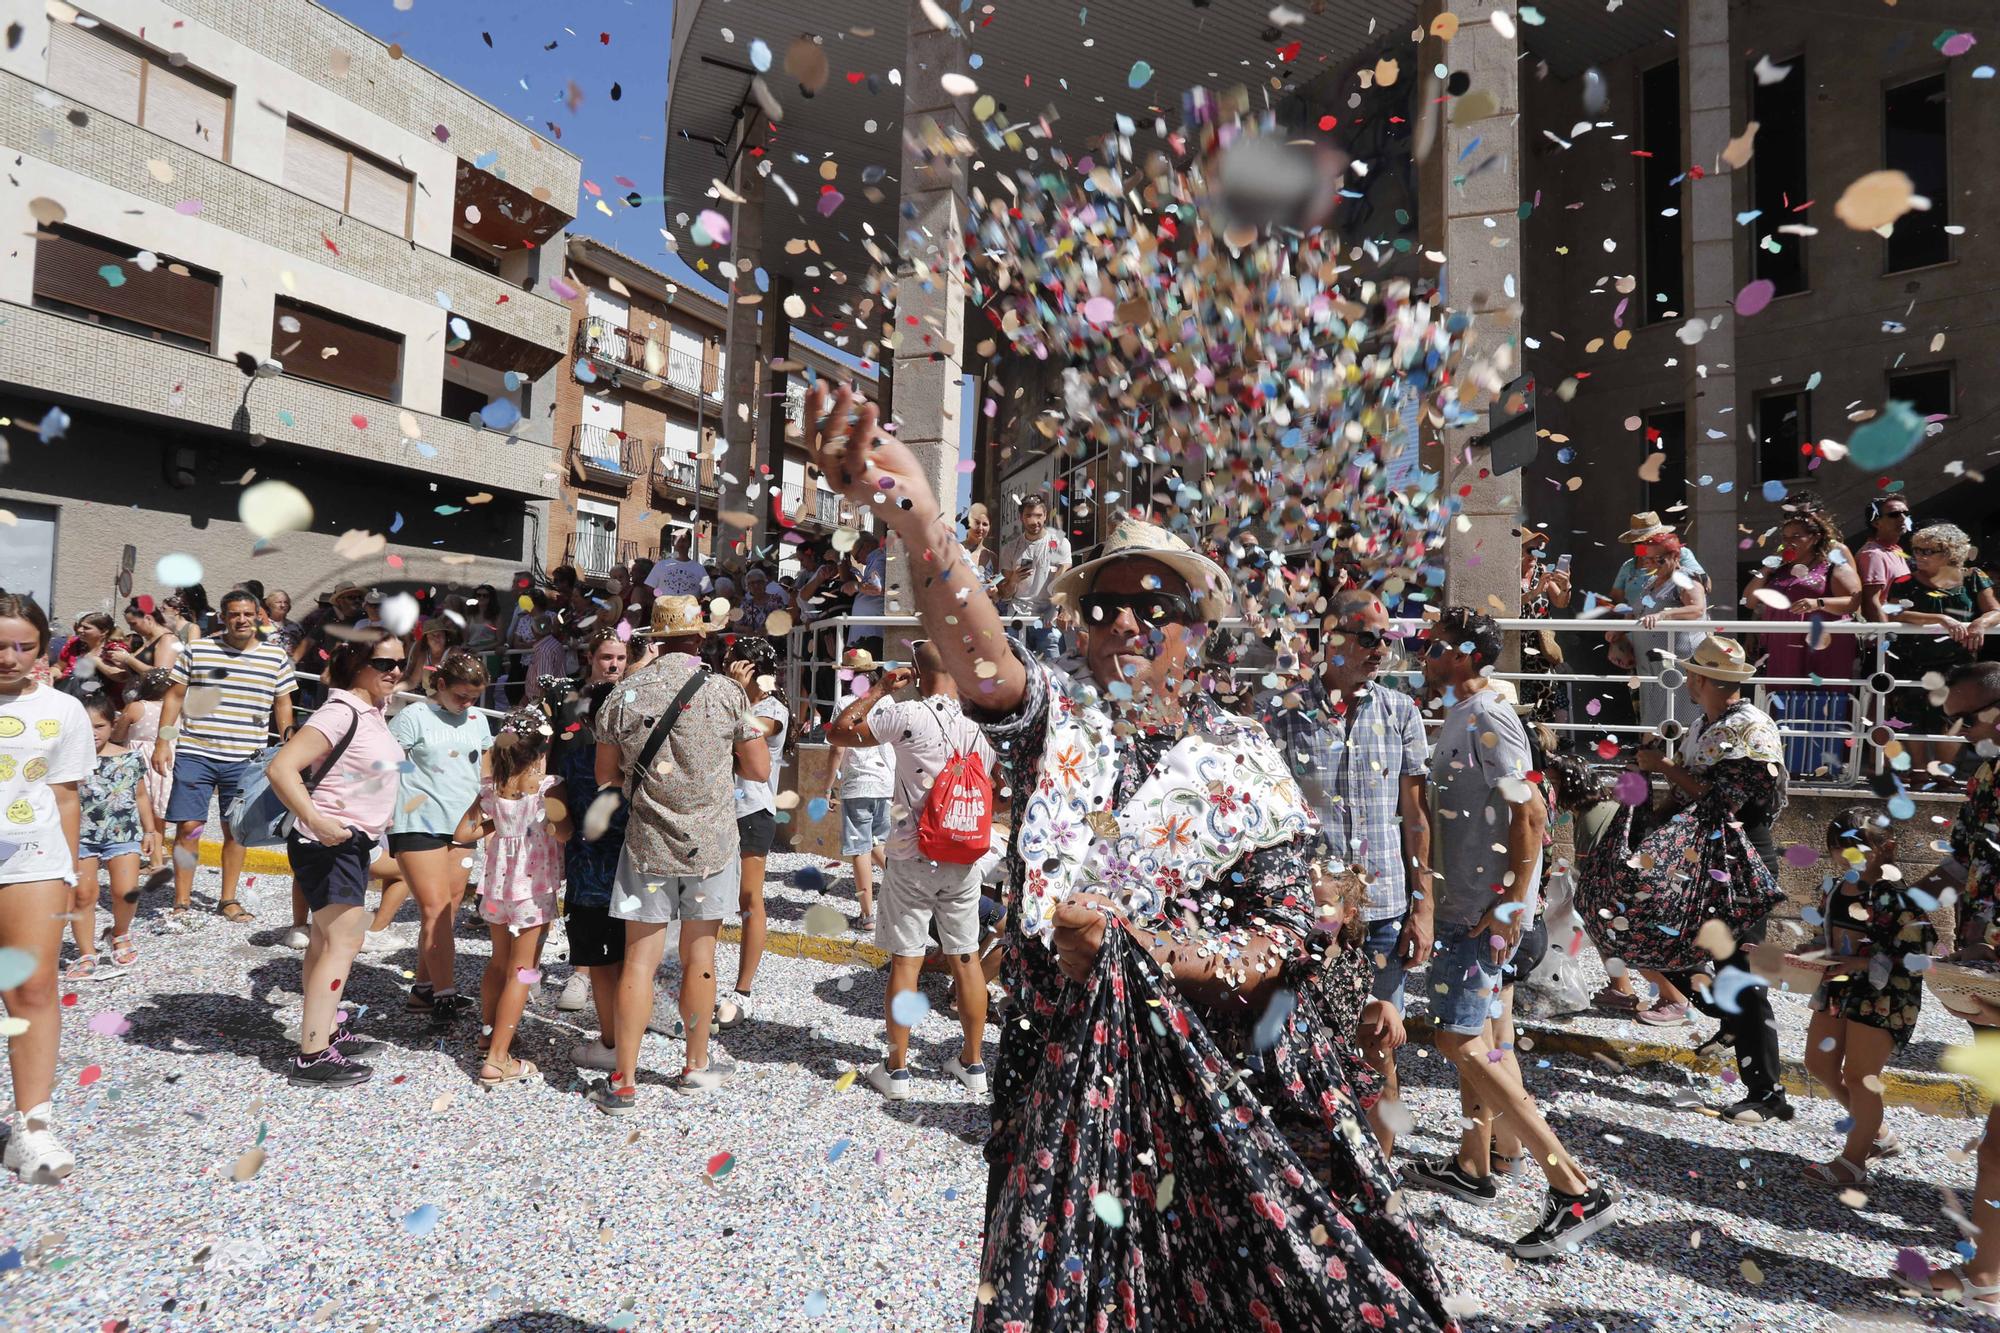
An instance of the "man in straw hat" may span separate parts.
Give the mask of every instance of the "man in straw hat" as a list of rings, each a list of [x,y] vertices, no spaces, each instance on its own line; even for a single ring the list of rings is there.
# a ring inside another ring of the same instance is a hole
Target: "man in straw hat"
[[[994,1102],[981,1315],[984,1327],[1051,1328],[1045,1292],[1063,1290],[1062,1327],[1084,1327],[1119,1310],[1171,1311],[1177,1328],[1211,1330],[1266,1326],[1347,1328],[1393,1307],[1399,1328],[1447,1326],[1442,1285],[1411,1220],[1388,1206],[1393,1184],[1346,1074],[1330,989],[1318,983],[1330,938],[1319,927],[1314,867],[1321,844],[1303,794],[1260,725],[1221,711],[1200,677],[1199,647],[1232,605],[1223,569],[1159,526],[1126,519],[1096,557],[1055,579],[1050,595],[1079,622],[1081,670],[1058,669],[1011,640],[911,450],[877,432],[876,407],[816,386],[803,416],[808,449],[832,484],[895,531],[908,549],[916,608],[971,717],[1011,765],[1013,816],[1008,862],[1009,988],[1020,1000],[991,1065]],[[1103,1221],[1102,1182],[1116,1182],[1123,1223]],[[1166,1189],[1203,1202],[1168,1214]]]
[[[731,666],[732,678],[712,674],[698,657],[704,636],[720,628],[694,596],[670,595],[656,598],[646,636],[658,645],[659,655],[610,690],[597,716],[596,777],[602,803],[622,795],[630,807],[625,839],[612,886],[611,916],[625,923],[626,941],[616,1012],[616,1070],[587,1094],[597,1107],[615,1115],[635,1108],[637,1058],[654,1006],[654,978],[663,954],[667,924],[680,921],[679,956],[682,974],[678,1005],[686,1031],[686,1064],[667,1086],[688,1094],[717,1087],[732,1066],[708,1033],[716,998],[714,946],[723,920],[738,905],[739,849],[734,807],[734,780],[768,781],[771,757],[741,681],[752,669],[747,661]],[[601,831],[610,807],[595,806],[585,817],[586,835]]]

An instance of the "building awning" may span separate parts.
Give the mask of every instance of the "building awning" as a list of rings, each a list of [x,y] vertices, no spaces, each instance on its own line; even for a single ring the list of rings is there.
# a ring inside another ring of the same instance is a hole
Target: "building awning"
[[[538,379],[566,354],[564,349],[547,347],[490,327],[462,315],[447,315],[447,355],[501,372],[514,371],[532,381]],[[451,324],[462,319],[471,337],[459,344]]]
[[[768,147],[775,178],[765,189],[762,267],[769,279],[790,278],[808,313],[793,323],[855,354],[882,323],[879,307],[857,334],[866,280],[876,265],[867,244],[893,259],[898,247],[904,88],[890,76],[907,79],[909,0],[761,0],[753,9],[719,0],[682,0],[676,7],[668,82],[665,223],[689,263],[726,261],[729,247],[693,245],[690,226],[705,208],[729,215],[714,182],[729,179],[741,116],[759,117],[753,40],[769,45],[765,92],[785,112]],[[1244,86],[1273,97],[1381,44],[1404,49],[1419,6],[1412,0],[1292,4],[1304,21],[1281,28],[1272,25],[1270,0],[1094,0],[1082,7],[939,7],[973,26],[971,49],[981,63],[967,72],[1027,144],[1044,151],[1051,141],[1079,154],[1115,127],[1120,112],[1139,122],[1143,147],[1156,117],[1178,127],[1181,95],[1190,88]],[[809,96],[786,69],[792,45],[815,40],[826,69],[824,83]],[[994,170],[1031,166],[1022,154],[986,151],[982,136],[973,182],[991,184]],[[1030,133],[1044,123],[1052,140]]]

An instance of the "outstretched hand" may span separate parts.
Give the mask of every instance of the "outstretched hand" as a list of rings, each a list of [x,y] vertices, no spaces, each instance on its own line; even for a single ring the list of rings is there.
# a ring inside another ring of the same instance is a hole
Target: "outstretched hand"
[[[880,431],[878,405],[857,398],[846,383],[830,395],[824,380],[809,390],[803,415],[804,444],[811,459],[834,488],[862,512],[875,514],[885,525],[904,532],[928,523],[937,514],[938,502],[920,463],[907,447]]]

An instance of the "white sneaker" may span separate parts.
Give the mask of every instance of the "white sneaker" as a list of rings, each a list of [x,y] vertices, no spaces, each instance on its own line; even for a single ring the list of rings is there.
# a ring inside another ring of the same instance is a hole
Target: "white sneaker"
[[[54,1184],[67,1177],[75,1167],[75,1158],[57,1139],[44,1118],[35,1117],[18,1120],[7,1139],[4,1154],[0,1154],[0,1162],[27,1184]]]
[[[556,1002],[557,1010],[567,1012],[579,1011],[585,1008],[590,998],[590,977],[586,970],[579,968],[571,974]]]
[[[957,1055],[951,1055],[945,1062],[945,1070],[961,1083],[967,1090],[978,1096],[985,1096],[988,1091],[988,1083],[986,1067],[983,1063],[968,1065],[963,1064]]]
[[[605,1071],[616,1069],[616,1053],[614,1049],[605,1046],[599,1038],[573,1045],[570,1050],[570,1058],[578,1068]]]
[[[283,946],[291,949],[302,950],[306,948],[311,940],[306,927],[294,926],[287,930],[282,939]]]
[[[714,1020],[718,1030],[728,1030],[753,1017],[754,1001],[752,995],[732,990],[718,1000]],[[727,1003],[734,1011],[727,1019],[723,1015],[723,1007]]]
[[[412,947],[407,939],[392,929],[385,929],[380,931],[371,930],[366,932],[361,954],[372,956],[385,954]]]
[[[913,1079],[908,1067],[890,1071],[883,1062],[878,1062],[868,1068],[864,1076],[870,1085],[890,1101],[906,1100],[909,1096]]]

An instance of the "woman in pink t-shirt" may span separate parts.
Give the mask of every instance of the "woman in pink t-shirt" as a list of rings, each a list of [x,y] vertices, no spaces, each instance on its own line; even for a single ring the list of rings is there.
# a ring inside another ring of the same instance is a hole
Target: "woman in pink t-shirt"
[[[404,753],[389,731],[383,708],[402,679],[408,651],[402,639],[379,630],[339,643],[326,664],[327,699],[272,759],[267,770],[272,789],[298,822],[287,841],[296,886],[312,910],[303,968],[304,1004],[298,1055],[287,1070],[288,1081],[300,1086],[345,1087],[367,1080],[373,1070],[351,1058],[376,1046],[342,1028],[337,1004],[369,922],[364,906],[375,847],[393,820]]]

